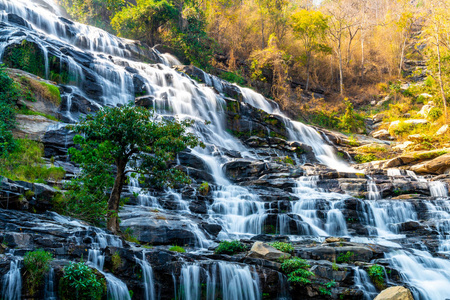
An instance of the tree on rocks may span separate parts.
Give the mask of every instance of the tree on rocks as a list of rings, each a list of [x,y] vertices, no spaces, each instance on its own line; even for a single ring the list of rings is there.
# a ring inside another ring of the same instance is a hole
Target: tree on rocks
[[[70,152],[74,161],[91,165],[105,165],[109,164],[115,166],[115,176],[110,194],[107,203],[107,228],[115,233],[119,233],[118,214],[122,190],[127,178],[127,174],[138,175],[141,183],[147,186],[160,187],[189,183],[189,177],[179,169],[174,167],[173,161],[178,153],[189,147],[203,146],[196,136],[185,131],[194,122],[189,120],[179,121],[174,118],[158,118],[153,111],[140,107],[135,107],[130,104],[121,107],[105,108],[94,115],[89,115],[79,123],[71,127],[75,132],[80,133],[74,140],[80,147],[76,149],[71,147]]]

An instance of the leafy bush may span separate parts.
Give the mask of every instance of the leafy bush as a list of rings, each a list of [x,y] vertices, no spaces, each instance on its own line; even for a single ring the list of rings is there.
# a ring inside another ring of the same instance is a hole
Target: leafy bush
[[[357,132],[359,128],[360,129],[364,129],[362,130],[365,131],[364,117],[361,115],[355,112],[354,109],[353,105],[350,101],[346,100],[345,105],[346,103],[346,110],[343,116],[340,117],[340,122],[338,127],[343,130],[347,132]]]
[[[239,73],[235,72],[223,72],[219,74],[218,77],[226,81],[233,83],[235,83],[242,86],[246,84],[246,81]]]
[[[240,242],[235,240],[236,241],[221,241],[215,251],[216,254],[228,254],[232,255],[236,253],[242,252],[247,250],[245,246],[245,245]]]
[[[383,290],[385,287],[385,281],[384,274],[385,276],[384,268],[381,266],[377,264],[375,264],[368,268],[368,274],[370,278],[374,284],[378,289]]]
[[[288,253],[292,253],[294,250],[292,244],[283,242],[272,242],[274,243],[270,243],[270,245],[280,251]]]
[[[101,276],[99,272],[87,266],[84,262],[74,263],[72,262],[63,269],[64,274],[60,281],[59,287],[60,291],[60,295],[63,300],[100,300],[106,294],[106,284],[105,279]]]
[[[352,261],[353,261],[354,256],[354,252],[348,251],[344,254],[345,253],[340,253],[337,258],[336,261],[338,263],[348,263]]]
[[[179,246],[173,246],[168,249],[170,251],[181,253],[185,253],[186,251],[183,247]]]
[[[15,180],[22,180],[32,182],[37,182],[44,183],[49,180],[55,181],[59,181],[64,177],[65,173],[64,169],[60,167],[48,167],[44,165],[44,161],[42,157],[44,154],[43,145],[34,141],[23,139],[17,141],[17,145],[18,145],[14,151],[0,158],[0,175]]]
[[[294,258],[285,260],[282,264],[281,268],[288,278],[288,281],[294,284],[303,285],[311,283],[310,278],[311,277],[316,275],[309,270],[310,266],[306,260],[296,257]]]
[[[427,117],[432,121],[435,121],[439,119],[443,114],[442,110],[441,109],[437,107],[432,107],[429,112]]]
[[[50,270],[50,263],[53,259],[51,253],[47,252],[42,249],[40,249],[27,253],[24,257],[24,265],[25,271],[26,285],[30,294],[34,295],[38,290],[39,286],[43,283],[45,274]]]
[[[210,189],[208,182],[203,182],[200,186],[198,190],[201,195],[205,196],[209,193]]]

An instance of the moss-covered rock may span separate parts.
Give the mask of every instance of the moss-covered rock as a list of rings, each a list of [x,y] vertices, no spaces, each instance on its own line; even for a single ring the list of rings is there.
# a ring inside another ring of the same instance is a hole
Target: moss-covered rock
[[[45,59],[44,52],[38,44],[32,41],[24,40],[20,43],[11,45],[6,48],[2,59],[4,64],[8,67],[23,70],[31,73],[41,77],[45,77]]]

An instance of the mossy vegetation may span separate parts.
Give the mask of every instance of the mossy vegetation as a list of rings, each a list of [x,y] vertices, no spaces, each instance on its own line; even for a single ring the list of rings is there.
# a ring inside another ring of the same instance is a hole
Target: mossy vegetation
[[[6,49],[4,55],[2,59],[6,66],[11,68],[20,69],[44,78],[46,77],[45,70],[45,61],[44,54],[42,50],[37,44],[24,39],[20,44],[16,44],[12,45]]]
[[[294,249],[291,243],[279,242],[272,242],[274,243],[270,243],[270,245],[280,251],[288,253],[292,253],[294,250]]]
[[[199,189],[198,190],[201,195],[206,196],[210,191],[210,187],[208,182],[203,182],[199,187]]]
[[[374,284],[379,290],[382,290],[386,288],[385,281],[385,271],[383,267],[377,264],[374,264],[367,269],[368,274],[371,280]]]
[[[1,157],[0,158],[0,175],[8,178],[12,180],[21,180],[31,182],[45,183],[48,181],[59,182],[65,175],[64,169],[60,167],[48,166],[43,159],[44,152],[43,145],[34,141],[23,139],[19,139],[17,142],[18,146],[14,151]]]
[[[181,253],[185,253],[186,251],[183,247],[179,246],[173,246],[168,249],[170,251]]]
[[[40,249],[27,253],[24,257],[24,267],[25,271],[24,275],[25,279],[25,285],[30,294],[35,295],[39,288],[44,282],[45,275],[49,272],[50,268],[50,264],[53,258],[51,253],[47,252],[42,249]]]

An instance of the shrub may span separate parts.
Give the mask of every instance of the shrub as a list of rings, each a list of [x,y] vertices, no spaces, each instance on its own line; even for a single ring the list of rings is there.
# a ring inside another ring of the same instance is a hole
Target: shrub
[[[368,268],[368,274],[370,278],[374,284],[378,289],[383,290],[385,287],[385,282],[384,273],[385,275],[384,269],[382,266],[375,264]]]
[[[42,249],[40,249],[27,253],[24,257],[24,263],[26,283],[29,292],[33,295],[37,292],[39,287],[43,283],[45,274],[50,270],[50,263],[53,259],[51,253],[47,252]]]
[[[283,242],[272,242],[274,243],[270,243],[270,245],[280,251],[288,253],[292,253],[294,250],[292,244]]]
[[[343,130],[347,132],[357,132],[359,128],[360,129],[365,129],[364,121],[364,117],[354,111],[354,108],[352,103],[346,99],[345,103],[346,105],[346,110],[343,116],[340,117],[340,122],[338,127]]]
[[[120,256],[119,252],[116,251],[112,256],[111,258],[112,264],[112,270],[115,271],[122,265],[122,260]]]
[[[203,182],[200,186],[198,190],[201,195],[205,196],[209,193],[210,189],[210,187],[208,183],[209,182]]]
[[[442,110],[441,109],[437,107],[432,107],[429,112],[427,117],[432,121],[435,121],[440,118],[443,114]]]
[[[339,270],[339,266],[334,262],[332,264],[332,270],[334,271],[338,271]]]
[[[373,154],[359,154],[354,157],[354,158],[357,163],[365,163],[377,160],[379,159]]]
[[[224,80],[233,83],[235,83],[242,86],[243,85],[245,85],[247,81],[238,73],[236,72],[222,72],[217,76]]]
[[[84,262],[74,263],[72,262],[63,269],[64,274],[60,281],[59,287],[60,289],[60,295],[63,300],[69,300],[73,299],[80,300],[100,300],[106,294],[106,282],[99,272],[87,266]]]
[[[306,260],[296,257],[297,258],[288,259],[283,262],[281,268],[288,278],[288,281],[294,284],[303,285],[311,283],[310,278],[311,277],[316,275],[309,270],[310,266]]]
[[[186,251],[183,247],[179,246],[173,246],[168,249],[170,251],[181,253],[185,253]]]
[[[240,242],[235,240],[236,241],[221,241],[215,251],[216,254],[228,254],[232,255],[236,253],[242,252],[247,250],[245,246],[245,245]]]
[[[348,263],[352,261],[353,261],[354,256],[354,252],[348,251],[344,254],[345,253],[340,253],[337,258],[336,261],[338,263]]]

